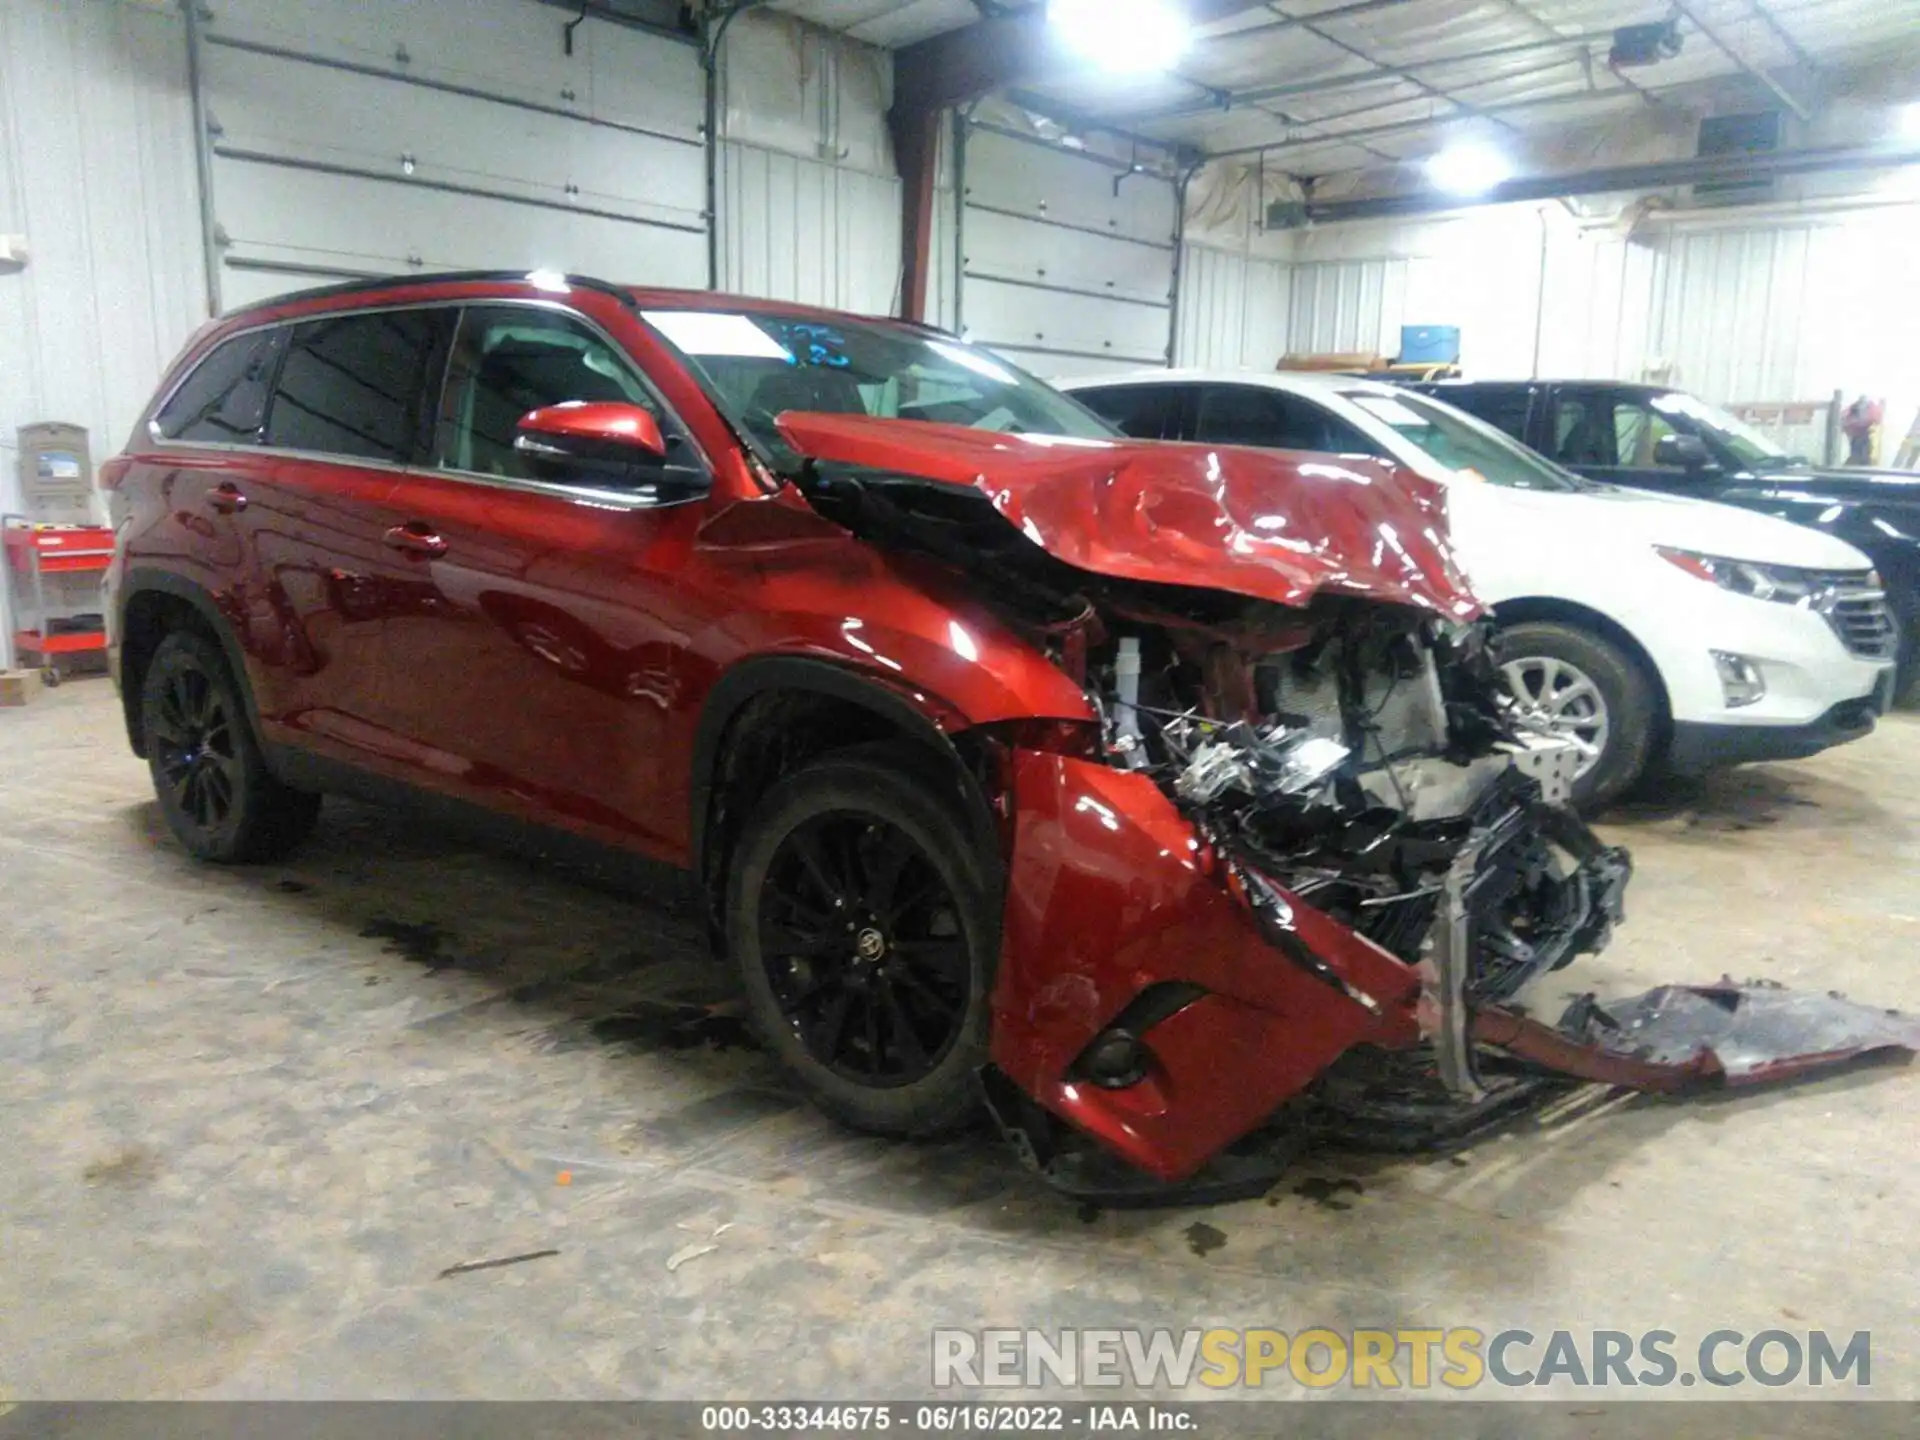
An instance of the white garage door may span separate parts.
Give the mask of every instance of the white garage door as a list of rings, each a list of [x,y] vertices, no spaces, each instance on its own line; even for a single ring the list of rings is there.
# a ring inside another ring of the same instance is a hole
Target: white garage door
[[[1157,177],[1127,174],[1098,161],[973,126],[965,148],[961,323],[965,333],[1039,374],[1057,376],[1169,364],[1176,214],[1173,184]]]
[[[708,278],[702,72],[696,47],[596,19],[577,26],[570,56],[563,41],[566,12],[517,0],[424,4],[401,0],[215,0],[204,33],[203,64],[213,150],[212,195],[222,252],[221,301],[225,308],[327,280],[452,269],[549,268],[627,282],[704,287]]]

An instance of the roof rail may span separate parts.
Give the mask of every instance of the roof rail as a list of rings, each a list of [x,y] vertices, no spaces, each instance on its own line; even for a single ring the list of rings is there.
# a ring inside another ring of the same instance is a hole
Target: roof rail
[[[227,311],[222,318],[304,301],[336,298],[406,286],[452,283],[527,282],[530,273],[527,269],[457,271],[373,277],[295,291],[265,298]],[[564,278],[568,286],[593,290],[623,298],[626,292],[616,285],[593,277],[568,274]]]

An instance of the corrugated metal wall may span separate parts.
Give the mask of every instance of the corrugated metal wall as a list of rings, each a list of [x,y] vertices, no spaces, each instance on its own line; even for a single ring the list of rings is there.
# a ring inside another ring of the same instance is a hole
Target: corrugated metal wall
[[[804,26],[786,15],[748,12],[730,26],[723,55],[723,125],[720,152],[720,282],[722,289],[872,313],[896,313],[901,274],[901,193],[884,119],[890,103],[891,61],[887,53]]]
[[[899,179],[818,162],[727,140],[721,146],[720,238],[722,263],[720,285],[729,292],[772,297],[861,312],[896,313],[900,278],[901,208]]]
[[[1290,301],[1286,351],[1290,354],[1354,353],[1391,354],[1396,350],[1408,279],[1409,262],[1401,257],[1301,264],[1293,267],[1290,279]]]
[[[96,459],[119,449],[159,372],[205,313],[196,180],[181,21],[177,13],[98,0],[0,0],[0,233],[24,236],[32,252],[25,269],[0,273],[0,492],[6,510],[18,509],[14,431],[22,424],[55,419],[87,426]]]
[[[1182,367],[1272,369],[1288,349],[1291,267],[1277,260],[1259,258],[1190,243],[1183,253],[1175,357],[1175,364]]]

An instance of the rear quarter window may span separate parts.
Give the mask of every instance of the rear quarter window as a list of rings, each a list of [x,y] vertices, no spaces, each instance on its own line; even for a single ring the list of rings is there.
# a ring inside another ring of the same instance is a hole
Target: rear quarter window
[[[193,368],[156,413],[150,427],[158,439],[207,444],[257,444],[285,332],[277,329],[263,329],[223,341]]]

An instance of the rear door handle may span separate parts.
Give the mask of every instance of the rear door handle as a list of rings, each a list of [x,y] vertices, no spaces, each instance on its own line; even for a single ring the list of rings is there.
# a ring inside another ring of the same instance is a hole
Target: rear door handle
[[[392,527],[385,532],[383,539],[388,546],[412,554],[429,557],[443,555],[448,548],[447,542],[424,521],[412,521],[403,525]]]
[[[206,497],[206,502],[209,507],[221,513],[229,514],[245,509],[248,503],[248,497],[233,482],[222,482],[211,490]]]

